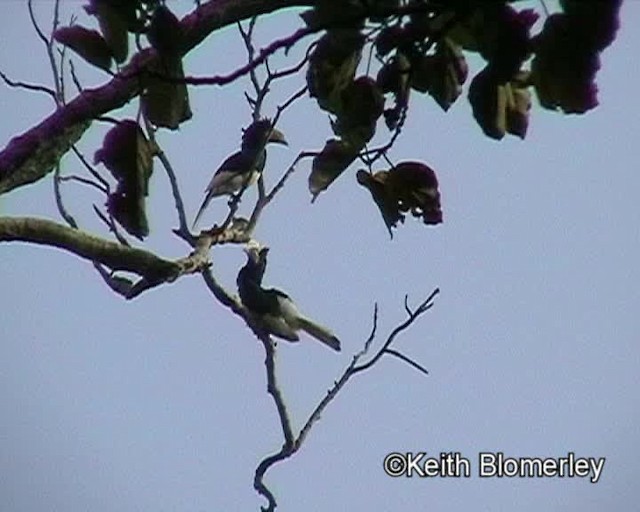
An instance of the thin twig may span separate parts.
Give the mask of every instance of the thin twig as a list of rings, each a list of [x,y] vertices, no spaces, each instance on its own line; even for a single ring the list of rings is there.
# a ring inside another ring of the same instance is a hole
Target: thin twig
[[[65,176],[59,176],[58,178],[60,182],[69,181],[73,181],[81,183],[95,188],[106,195],[108,192],[101,184],[97,182],[90,179],[75,175],[67,175]]]
[[[86,159],[84,155],[78,149],[76,145],[72,145],[71,149],[83,165],[88,171],[102,186],[107,194],[110,193],[110,186],[108,182],[104,179]]]
[[[281,49],[286,49],[291,47],[305,37],[316,32],[316,29],[306,28],[300,28],[289,36],[274,41],[270,44],[260,50],[253,60],[242,66],[229,74],[210,77],[192,77],[188,76],[180,80],[181,83],[185,83],[189,85],[226,85],[251,72],[252,69],[262,64],[271,55]]]
[[[115,221],[111,215],[108,218],[94,203],[93,208],[95,213],[103,222],[109,229],[110,232],[113,233],[117,240],[123,245],[130,247],[131,243],[124,237],[118,228]]]
[[[31,84],[19,81],[14,81],[10,79],[0,70],[0,76],[7,85],[11,87],[18,88],[22,88],[28,90],[46,93],[48,95],[55,101],[56,99],[56,93],[51,89],[45,86]]]
[[[53,183],[55,199],[57,208],[61,216],[65,221],[70,226],[74,228],[78,228],[78,225],[74,218],[66,209],[63,202],[62,197],[60,185],[61,180],[60,173],[61,168],[59,164],[55,166],[54,174]]]
[[[59,72],[58,71],[54,53],[53,52],[53,40],[46,37],[37,22],[33,8],[33,0],[28,0],[27,4],[30,18],[33,26],[35,30],[45,47],[52,72],[55,86],[55,101],[57,106],[61,106],[63,102],[62,93],[60,86]],[[56,0],[54,7],[54,12],[57,12],[59,0]],[[56,22],[54,13],[54,24]]]
[[[143,116],[145,126],[148,138],[154,149],[154,153],[159,159],[166,173],[170,183],[175,206],[178,216],[179,226],[178,230],[183,238],[192,246],[194,245],[193,238],[189,230],[184,205],[179,186],[177,176],[168,158],[157,141],[155,135],[155,131],[151,124],[145,116]]]

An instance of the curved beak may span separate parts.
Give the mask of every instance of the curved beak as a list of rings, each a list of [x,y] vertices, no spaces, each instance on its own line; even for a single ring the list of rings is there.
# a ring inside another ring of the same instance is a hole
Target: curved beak
[[[281,144],[287,146],[288,146],[288,143],[283,133],[274,127],[271,131],[270,136],[269,134],[268,142]]]

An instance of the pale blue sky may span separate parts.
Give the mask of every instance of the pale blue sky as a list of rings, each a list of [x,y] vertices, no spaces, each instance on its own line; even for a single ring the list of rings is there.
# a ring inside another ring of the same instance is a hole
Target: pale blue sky
[[[427,378],[391,357],[351,382],[325,413],[296,457],[270,470],[266,480],[279,499],[280,510],[574,511],[637,510],[640,433],[639,381],[640,225],[638,156],[640,70],[633,60],[639,46],[640,1],[626,1],[622,14],[623,26],[614,45],[605,52],[598,79],[601,107],[583,117],[568,117],[534,108],[527,140],[489,141],[474,123],[465,96],[445,115],[430,98],[414,97],[408,124],[391,158],[424,160],[439,172],[445,223],[430,229],[409,218],[391,242],[368,192],[357,185],[353,171],[342,177],[311,206],[306,185],[309,165],[302,163],[277,201],[266,211],[255,236],[273,249],[265,281],[290,293],[305,312],[330,325],[344,342],[340,355],[307,338],[297,345],[281,344],[277,363],[291,413],[297,428],[367,339],[374,300],[380,303],[380,334],[386,333],[403,319],[403,294],[416,304],[438,285],[442,291],[435,306],[396,345],[431,371]],[[199,276],[187,277],[127,302],[111,293],[89,264],[61,251],[19,244],[0,245],[0,414],[0,511],[166,511],[257,510],[262,501],[251,487],[256,463],[282,443],[276,412],[266,393],[263,350],[243,323],[213,300]],[[193,120],[176,133],[161,133],[160,141],[177,170],[190,217],[195,213],[214,168],[235,148],[250,115],[239,88],[192,90]],[[477,453],[498,450],[512,456],[564,457],[568,452],[607,459],[600,483],[592,484],[585,479],[479,479],[475,473]],[[43,50],[30,28],[24,1],[8,0],[0,7],[0,68],[15,80],[50,83]],[[272,184],[300,149],[318,149],[331,134],[326,116],[308,98],[287,111],[280,124],[292,147],[271,149],[266,177]],[[458,451],[473,461],[474,473],[470,479],[390,479],[382,470],[383,457],[391,451]],[[168,259],[183,256],[189,248],[169,231],[177,224],[165,175],[158,164],[151,181],[149,246]],[[0,87],[0,147],[53,109],[48,97]],[[210,75],[229,72],[243,56],[235,30],[217,34],[186,60],[189,74]],[[56,216],[50,177],[0,197],[0,214]],[[103,198],[72,183],[65,188],[68,207],[88,229],[101,230],[90,209]],[[231,290],[244,257],[239,246],[214,250],[214,272]],[[297,21],[294,10],[258,25],[264,42],[273,34],[286,35]],[[106,127],[95,125],[82,140],[81,148],[92,157]],[[77,59],[76,68],[87,87],[106,80]],[[223,199],[210,207],[206,220],[213,222],[226,212]],[[34,2],[41,22],[49,20],[52,2]],[[266,115],[294,88],[298,81],[266,103]],[[81,166],[71,157],[64,159],[65,172],[81,173]],[[65,15],[82,10],[80,1],[63,2]]]

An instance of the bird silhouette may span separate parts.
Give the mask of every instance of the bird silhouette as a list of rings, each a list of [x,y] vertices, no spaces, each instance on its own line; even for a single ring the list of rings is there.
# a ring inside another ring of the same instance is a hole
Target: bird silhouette
[[[283,133],[273,127],[269,119],[257,120],[244,131],[240,150],[226,158],[216,171],[205,191],[205,198],[196,215],[192,226],[195,227],[204,211],[214,197],[225,195],[233,195],[243,190],[254,183],[263,171],[266,163],[266,150],[265,146],[269,143],[288,145]]]
[[[237,275],[237,282],[240,298],[247,309],[260,320],[263,326],[268,333],[280,338],[294,342],[299,340],[298,331],[303,331],[336,351],[341,351],[340,340],[327,328],[315,322],[302,314],[293,301],[286,293],[274,288],[266,289],[262,288],[262,282],[267,263],[268,247],[249,246],[245,251],[247,255],[247,262]]]

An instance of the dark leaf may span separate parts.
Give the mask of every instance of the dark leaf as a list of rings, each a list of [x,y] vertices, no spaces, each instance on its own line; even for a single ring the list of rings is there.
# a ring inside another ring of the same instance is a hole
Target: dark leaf
[[[139,2],[131,1],[91,0],[90,4],[85,8],[88,13],[97,17],[102,34],[107,43],[116,62],[121,63],[125,61],[128,55],[128,26],[135,20],[136,14],[136,4]]]
[[[400,4],[400,0],[370,0],[364,3],[368,4],[368,12],[370,21],[374,23],[384,23],[390,15],[395,11],[396,11]]]
[[[167,57],[149,68],[150,74],[146,82],[146,87],[141,97],[143,111],[148,120],[155,125],[168,128],[173,130],[177,129],[182,122],[189,120],[192,116],[190,105],[187,85],[180,81],[185,77],[181,57]]]
[[[529,31],[538,18],[538,14],[533,9],[525,9],[519,12],[507,5],[493,5],[487,2],[484,11],[484,29],[480,47],[480,51],[483,57],[488,61],[499,80],[506,81],[519,71],[523,63],[531,53],[532,48]]]
[[[387,93],[392,93],[395,101],[393,107],[384,111],[385,122],[388,128],[392,130],[396,128],[400,119],[402,112],[408,105],[410,90],[410,81],[411,65],[409,60],[402,52],[397,52],[393,58],[381,68],[376,78],[376,82],[382,92]]]
[[[406,30],[398,25],[392,25],[381,30],[375,40],[375,46],[377,54],[383,57],[385,56],[395,49],[401,46],[407,42]]]
[[[106,205],[109,213],[127,232],[141,240],[149,234],[149,230],[144,203],[144,198],[139,196],[129,195],[119,190],[108,196]]]
[[[506,132],[506,97],[504,88],[501,88],[496,76],[492,74],[490,68],[487,67],[476,75],[471,82],[468,93],[468,98],[471,105],[474,117],[486,135],[490,137],[498,140],[503,138]]]
[[[102,69],[107,70],[112,66],[112,58],[111,51],[108,45],[101,35],[96,30],[90,30],[80,26],[72,26],[57,29],[54,34],[54,39],[60,43],[70,48],[88,62],[93,65]]]
[[[420,92],[428,92],[446,112],[462,92],[462,85],[467,78],[468,68],[466,61],[459,46],[446,37],[437,44],[436,53],[432,55],[420,56],[413,59],[411,63],[411,87]]]
[[[438,187],[438,182],[435,172],[428,166],[420,162],[406,161],[398,164],[389,170],[386,182],[386,187],[390,194],[396,199],[400,212],[410,211],[414,217],[422,217],[424,223],[431,225],[440,224],[443,220]]]
[[[310,96],[316,98],[320,107],[324,110],[334,113],[339,113],[341,106],[341,92],[353,82],[356,68],[360,59],[361,51],[364,41],[364,36],[357,30],[350,29],[328,31],[320,40],[317,46],[310,56],[307,74],[307,82]]]
[[[145,198],[148,194],[148,186],[153,167],[153,155],[151,146],[137,123],[133,120],[124,120],[119,123],[107,133],[104,139],[102,148],[95,153],[94,163],[103,163],[110,171],[118,183],[116,191],[110,195],[107,201],[107,208],[109,212],[125,229],[129,233],[141,239],[148,235],[149,230],[145,210]]]
[[[548,18],[541,33],[537,38],[536,55],[531,65],[532,78],[538,98],[542,106],[549,109],[560,109],[566,113],[583,113],[594,108],[598,105],[595,76],[600,66],[599,51],[595,48],[590,48],[585,44],[578,44],[581,28],[566,14],[554,14]]]
[[[118,182],[122,192],[130,196],[146,196],[148,192],[148,183],[153,170],[153,154],[151,145],[135,120],[122,120],[105,135],[102,148],[95,153],[94,163],[103,163]]]
[[[364,15],[365,11],[362,0],[317,0],[313,9],[303,12],[300,16],[309,28],[343,28],[362,27],[365,19]]]
[[[528,126],[529,118],[529,111],[531,107],[531,94],[524,80],[519,80],[517,76],[515,80],[504,85],[507,89],[507,117],[506,122],[507,130],[510,134],[515,135],[523,139],[525,138]]]
[[[528,126],[529,111],[531,104],[530,93],[528,89],[528,77],[526,73],[520,73],[515,76],[513,81],[507,82],[501,82],[493,72],[492,67],[488,66],[474,77],[469,90],[469,100],[472,107],[474,117],[486,135],[495,139],[502,139],[507,132],[524,139]]]
[[[309,188],[314,200],[320,192],[324,191],[357,157],[358,150],[343,141],[333,139],[327,141],[323,149],[319,155],[314,158],[312,166],[312,171],[309,177]]]
[[[580,33],[580,42],[576,44],[584,44],[591,48],[598,50],[602,50],[612,43],[620,26],[619,15],[619,11],[622,4],[622,0],[617,0],[595,1],[587,2],[583,0],[561,0],[560,2],[564,11],[573,21],[576,27],[576,31]]]
[[[404,222],[406,212],[410,212],[412,216],[422,219],[425,224],[434,225],[441,223],[443,219],[437,178],[435,172],[428,166],[420,162],[406,161],[399,164],[387,171],[379,171],[373,174],[360,169],[356,175],[358,182],[369,190],[381,213],[387,228],[392,238],[392,228],[397,227],[398,222]]]
[[[391,238],[393,238],[392,228],[397,227],[398,222],[404,222],[404,214],[400,212],[399,206],[397,200],[391,195],[386,187],[387,171],[381,171],[371,174],[363,170],[359,170],[356,174],[357,182],[368,189],[374,201],[378,207]]]
[[[180,55],[182,48],[182,37],[183,39],[182,29],[178,19],[165,5],[159,5],[154,11],[147,34],[147,37],[151,45],[160,55],[165,56],[174,57]]]
[[[341,103],[341,110],[334,125],[334,131],[353,147],[362,148],[375,135],[376,124],[384,109],[384,97],[373,79],[367,76],[362,76],[357,79],[342,92]]]

